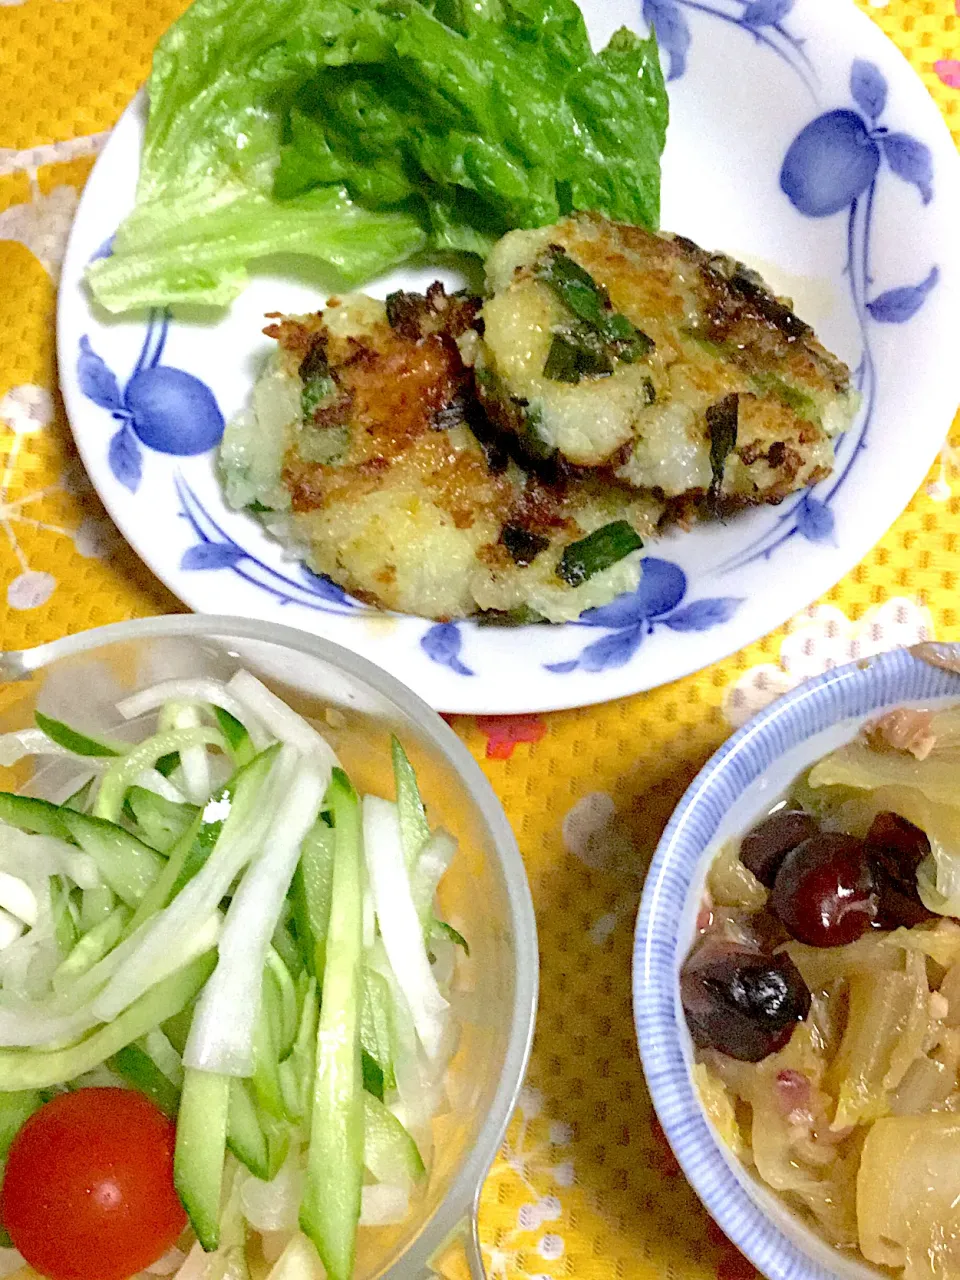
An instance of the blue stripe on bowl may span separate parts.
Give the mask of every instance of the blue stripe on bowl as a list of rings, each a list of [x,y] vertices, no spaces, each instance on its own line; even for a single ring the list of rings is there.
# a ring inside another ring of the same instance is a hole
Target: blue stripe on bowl
[[[683,1048],[688,1042],[679,1001],[678,975],[683,956],[677,927],[693,885],[702,877],[704,857],[724,816],[740,795],[786,752],[844,720],[862,718],[888,707],[910,701],[950,698],[960,701],[960,677],[928,665],[902,649],[837,669],[800,686],[757,715],[718,750],[690,785],[664,832],[648,873],[638,915],[633,958],[633,994],[636,1029],[647,1082],[661,1125],[689,1181],[724,1232],[770,1280],[834,1280],[837,1272],[824,1266],[792,1240],[771,1220],[735,1177],[699,1107]]]

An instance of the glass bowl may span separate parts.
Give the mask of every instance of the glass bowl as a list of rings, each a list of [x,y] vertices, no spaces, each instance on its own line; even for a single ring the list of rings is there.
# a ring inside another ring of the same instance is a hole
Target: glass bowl
[[[469,937],[470,959],[463,964],[461,1040],[449,1074],[451,1109],[435,1121],[434,1157],[427,1186],[402,1225],[361,1230],[354,1280],[418,1280],[466,1267],[473,1280],[484,1276],[477,1238],[476,1213],[481,1184],[497,1152],[523,1080],[533,1035],[538,985],[536,925],[529,888],[517,844],[498,800],[470,754],[439,716],[409,690],[374,665],[329,642],[280,625],[216,616],[170,615],[107,626],[0,657],[0,732],[31,726],[37,709],[90,733],[122,735],[123,727],[114,703],[125,694],[167,678],[203,674],[226,680],[241,665],[254,673],[294,707],[319,723],[359,790],[393,795],[389,735],[399,735],[415,767],[432,822],[445,826],[460,840],[460,850],[443,881],[443,914]],[[62,800],[83,780],[74,762],[55,759],[35,769],[30,761],[0,772],[0,787]]]
[[[694,1051],[681,1004],[679,971],[693,944],[708,870],[718,849],[769,811],[797,776],[822,756],[855,738],[862,724],[890,708],[907,705],[933,707],[960,703],[960,676],[934,666],[903,648],[834,669],[797,687],[753,718],[715,753],[691,784],[671,818],[648,871],[638,916],[633,959],[633,1002],[640,1052],[648,1087],[662,1127],[690,1183],[726,1235],[769,1280],[872,1280],[892,1274],[833,1248],[731,1154],[706,1117],[693,1078]],[[957,660],[960,646],[937,645],[932,647]]]

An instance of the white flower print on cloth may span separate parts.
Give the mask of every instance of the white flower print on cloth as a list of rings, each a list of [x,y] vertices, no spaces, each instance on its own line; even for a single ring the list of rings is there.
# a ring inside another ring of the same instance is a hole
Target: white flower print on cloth
[[[54,399],[49,389],[26,382],[7,391],[0,400],[0,426],[12,432],[12,441],[7,444],[0,479],[0,525],[13,551],[19,571],[5,586],[8,607],[19,611],[36,609],[47,603],[58,585],[55,576],[29,562],[18,537],[16,525],[46,530],[75,540],[81,555],[106,555],[110,535],[94,530],[86,520],[76,532],[33,517],[28,510],[49,492],[49,488],[32,491],[13,500],[8,496],[17,471],[22,438],[44,431],[54,421]],[[101,133],[21,150],[0,148],[0,176],[24,172],[29,176],[30,198],[0,211],[0,239],[20,243],[32,253],[54,284],[58,283],[62,261],[79,198],[76,187],[62,184],[43,194],[37,180],[37,170],[45,165],[60,163],[99,152],[108,135]]]
[[[608,793],[599,791],[589,793],[576,802],[563,818],[562,836],[565,849],[593,870],[610,870],[628,861],[631,849],[629,832],[618,814],[614,800]]]
[[[960,445],[953,445],[949,441],[944,444],[939,456],[939,467],[937,477],[928,482],[925,490],[928,497],[937,502],[946,502],[952,497],[960,477]]]
[[[903,597],[896,597],[868,610],[859,622],[853,622],[838,608],[828,605],[813,606],[793,619],[782,643],[778,662],[761,664],[748,668],[727,690],[722,708],[729,723],[737,729],[764,707],[809,677],[857,659],[902,646],[908,646],[935,638],[933,622],[929,610],[916,601]]]
[[[0,422],[7,426],[17,436],[28,435],[43,431],[52,422],[54,415],[54,404],[52,395],[46,388],[28,383],[14,387],[0,399]]]
[[[79,198],[75,187],[60,184],[48,194],[42,194],[36,186],[29,201],[14,205],[0,213],[0,239],[19,242],[29,249],[55,283],[59,281],[60,269]]]
[[[16,476],[22,443],[25,438],[45,431],[53,422],[55,413],[53,396],[47,388],[30,383],[12,387],[0,400],[0,435],[5,427],[9,434],[5,447],[0,442],[0,527],[14,554],[19,571],[5,586],[8,607],[19,611],[35,609],[47,604],[57,586],[57,578],[29,561],[18,536],[17,528],[43,530],[72,539],[79,554],[85,558],[107,559],[119,542],[119,533],[105,516],[85,516],[75,531],[33,516],[30,510],[52,490],[81,494],[91,488],[78,463],[70,464],[59,481],[15,498],[9,496]]]
[[[482,1245],[489,1280],[511,1280],[518,1272],[517,1254],[522,1251],[528,1258],[532,1253],[544,1262],[558,1262],[566,1252],[565,1240],[558,1227],[565,1213],[559,1192],[575,1184],[574,1165],[563,1150],[573,1141],[573,1128],[564,1121],[549,1120],[543,1115],[544,1101],[540,1090],[526,1084],[521,1092],[516,1114],[492,1173],[492,1178],[504,1166],[520,1179],[530,1198],[518,1208],[516,1225],[493,1246]],[[529,1280],[556,1280],[553,1273],[530,1275]]]
[[[55,284],[59,282],[61,265],[79,200],[78,190],[73,185],[57,185],[46,193],[41,191],[36,174],[42,166],[63,163],[79,157],[98,154],[110,134],[102,132],[20,150],[0,147],[0,176],[25,172],[29,177],[30,191],[29,199],[12,205],[0,212],[0,239],[17,242],[25,246],[37,259]],[[20,2],[20,0],[0,0],[0,5]]]

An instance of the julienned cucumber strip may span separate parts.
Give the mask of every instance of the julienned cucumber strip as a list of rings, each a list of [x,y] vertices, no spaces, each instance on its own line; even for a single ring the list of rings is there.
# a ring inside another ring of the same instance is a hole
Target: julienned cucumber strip
[[[391,739],[391,746],[397,801],[404,855],[408,870],[412,870],[422,849],[431,836],[415,771],[400,741],[394,734]]]
[[[22,1126],[47,1099],[39,1091],[31,1090],[27,1091],[0,1094],[0,1179],[2,1179],[4,1166],[14,1139]],[[13,1247],[13,1242],[4,1228],[0,1224],[0,1247],[9,1248]]]
[[[270,1181],[276,1177],[289,1152],[290,1130],[286,1125],[268,1114],[258,1112],[249,1081],[231,1078],[226,1142],[228,1149],[254,1176],[264,1181]]]
[[[334,863],[334,832],[326,823],[319,819],[303,842],[300,858],[291,889],[291,898],[297,935],[304,963],[309,973],[322,982],[325,962],[327,934],[329,925]]]
[[[334,816],[335,850],[333,886],[327,954],[317,1039],[316,1069],[306,1183],[300,1213],[301,1227],[314,1243],[331,1280],[350,1280],[353,1271],[363,1175],[363,1098],[359,1028],[362,941],[361,822],[359,800],[344,771],[335,768],[327,795]]]
[[[187,803],[177,803],[139,786],[133,786],[128,791],[126,801],[147,842],[162,853],[166,853],[200,812],[197,807]]]
[[[230,713],[222,708],[214,706],[214,713],[218,724],[231,751],[235,764],[239,767],[249,763],[256,756],[256,751],[245,726]]]
[[[74,981],[88,971],[110,951],[123,936],[125,926],[130,918],[129,910],[123,906],[118,906],[105,918],[88,930],[54,972],[52,982],[55,991],[60,992],[67,990]]]
[[[216,953],[212,950],[160,982],[125,1010],[112,1022],[104,1025],[78,1044],[63,1049],[50,1051],[24,1050],[0,1050],[0,1092],[47,1088],[75,1078],[100,1065],[123,1048],[179,1012],[199,991],[215,967]]]
[[[220,1074],[189,1069],[185,1073],[178,1117],[174,1161],[174,1185],[204,1252],[214,1252],[220,1241],[220,1204],[227,1136],[231,1078]]]
[[[203,828],[202,813],[197,813],[196,817],[169,851],[168,860],[158,876],[149,887],[141,899],[125,931],[125,936],[131,936],[139,927],[165,907],[174,895],[174,889],[189,856],[196,843]]]
[[[433,931],[435,935],[444,937],[462,949],[468,958],[470,954],[470,949],[467,940],[455,928],[445,921],[437,919],[433,920]]]
[[[78,939],[78,931],[75,910],[71,902],[69,886],[62,876],[51,877],[50,884],[55,937],[61,956],[67,956],[74,948]]]
[[[63,722],[35,711],[35,723],[49,739],[70,752],[84,757],[115,757],[123,755],[127,749],[119,744],[113,745],[78,732]]]
[[[397,1185],[407,1185],[419,1181],[425,1173],[425,1167],[416,1143],[397,1118],[379,1101],[368,1093],[363,1094],[364,1119],[364,1164],[377,1181]]]
[[[53,836],[69,841],[72,837],[61,819],[61,808],[45,800],[23,796],[7,792],[0,792],[0,822],[17,827],[25,832]]]
[[[42,1106],[45,1100],[42,1094],[36,1090],[0,1093],[0,1163],[6,1160],[14,1139],[22,1126],[30,1116]]]
[[[131,1044],[122,1049],[110,1059],[109,1065],[128,1082],[152,1099],[160,1109],[170,1116],[176,1115],[179,1102],[179,1091],[159,1069],[148,1054],[137,1045]]]
[[[271,939],[271,944],[290,972],[298,979],[311,976],[306,968],[293,919],[292,905],[288,896],[283,906],[281,915]]]
[[[257,1108],[247,1081],[237,1078],[231,1078],[230,1087],[226,1143],[233,1155],[256,1177],[264,1181],[268,1180],[268,1158],[267,1141],[258,1118]]]
[[[111,765],[104,774],[93,810],[95,816],[116,822],[120,816],[126,792],[143,770],[152,767],[164,756],[194,746],[215,746],[225,751],[226,743],[220,730],[205,726],[176,729],[156,734],[139,744]]]
[[[63,809],[61,819],[73,839],[95,862],[102,878],[118,897],[129,906],[136,906],[163,871],[164,861],[158,853],[119,826],[109,821]]]
[[[199,828],[171,890],[168,901],[176,897],[187,884],[202,870],[215,846],[230,813],[240,784],[248,773],[258,777],[261,783],[268,775],[269,770],[280,748],[278,744],[274,744],[258,754],[247,764],[240,767],[228,780],[219,792],[208,801],[201,811],[202,824]]]
[[[154,767],[164,778],[169,778],[180,763],[179,751],[173,751],[167,753],[159,758],[156,762]]]
[[[62,807],[86,813],[96,778],[91,777],[65,800]]]
[[[390,1091],[397,1086],[393,1067],[391,1013],[392,1002],[389,986],[385,977],[365,965],[362,978],[361,1015],[361,1041],[364,1051],[376,1064],[381,1074],[381,1091]]]
[[[218,819],[211,821],[202,821],[192,840],[187,843],[186,854],[168,896],[168,902],[177,896],[180,892],[204,867],[220,836],[225,819]]]
[[[81,892],[79,927],[81,933],[85,934],[103,923],[111,914],[117,906],[117,897],[107,884],[101,883]]]
[[[361,1053],[361,1063],[363,1090],[382,1102],[384,1095],[384,1081],[383,1072],[377,1061],[372,1058],[364,1048]]]
[[[317,1028],[319,1012],[316,980],[310,976],[304,992],[296,1040],[290,1057],[278,1067],[287,1114],[294,1115],[297,1123],[307,1122],[305,1128],[309,1129],[315,1072]]]
[[[267,955],[265,980],[273,986],[275,998],[270,1004],[270,1012],[274,1020],[272,1030],[277,1049],[278,1060],[283,1061],[292,1052],[298,1031],[299,1017],[296,987],[288,969],[276,951],[270,946]]]
[[[271,978],[265,972],[262,987],[262,1003],[254,1035],[254,1071],[251,1081],[255,1096],[261,1109],[279,1120],[294,1120],[295,1116],[289,1111],[284,1094],[279,1068],[279,1054],[274,1032],[279,1020],[278,999],[277,990]]]
[[[207,860],[221,832],[225,819],[221,817],[206,820],[205,815],[211,812],[225,812],[232,803],[233,793],[239,774],[233,776],[218,794],[209,801],[201,811],[192,806],[195,816],[168,852],[168,860],[162,871],[141,900],[126,932],[129,937],[142,924],[168,905],[201,869]]]

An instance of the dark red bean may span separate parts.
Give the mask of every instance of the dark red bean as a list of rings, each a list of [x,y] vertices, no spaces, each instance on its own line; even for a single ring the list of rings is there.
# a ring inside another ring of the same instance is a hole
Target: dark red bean
[[[742,1061],[756,1062],[785,1047],[795,1024],[805,1019],[810,1007],[810,992],[794,963],[783,953],[771,956],[750,951],[731,943],[708,940],[689,957],[681,973],[681,996],[687,1023],[696,1046],[713,1049]]]
[[[816,822],[810,815],[798,810],[782,810],[765,819],[743,837],[740,848],[740,861],[768,888],[772,888],[779,867],[788,852],[817,833],[819,829]]]
[[[878,904],[876,881],[862,841],[848,835],[823,832],[805,841],[786,855],[777,874],[769,902],[771,908],[794,938],[809,945],[823,947],[846,945],[863,935],[876,919]]]
[[[866,854],[872,864],[878,888],[878,922],[883,928],[910,927],[934,918],[934,914],[927,909],[920,900],[917,888],[916,874],[919,864],[930,852],[930,843],[923,830],[893,812],[882,812],[874,819],[865,841]]]

